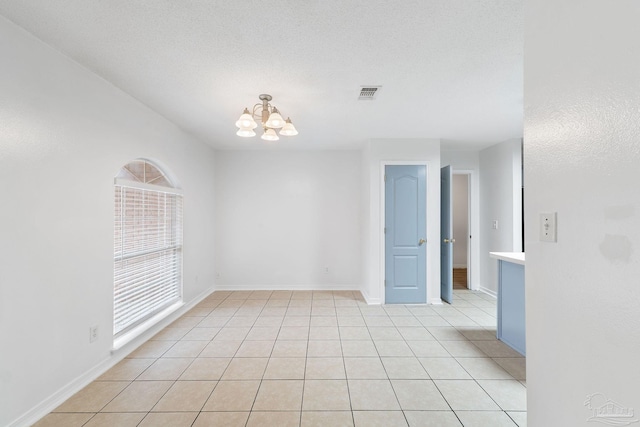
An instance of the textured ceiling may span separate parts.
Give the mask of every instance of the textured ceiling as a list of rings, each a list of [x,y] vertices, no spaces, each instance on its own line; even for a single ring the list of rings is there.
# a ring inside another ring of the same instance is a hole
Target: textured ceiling
[[[219,148],[356,148],[369,138],[442,138],[453,147],[481,147],[522,135],[523,0],[323,0],[220,1],[204,0],[0,0],[1,14],[209,144]],[[234,124],[244,107],[252,107],[260,93],[270,93],[283,115],[290,116],[301,134],[268,144],[258,138],[237,138]],[[383,85],[375,101],[357,101],[361,85]]]

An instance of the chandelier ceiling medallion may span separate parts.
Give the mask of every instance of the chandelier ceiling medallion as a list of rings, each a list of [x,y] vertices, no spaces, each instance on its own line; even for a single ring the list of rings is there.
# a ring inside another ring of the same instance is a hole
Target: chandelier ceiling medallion
[[[260,94],[259,98],[261,102],[254,105],[252,113],[246,107],[243,113],[235,124],[238,128],[237,135],[243,137],[252,137],[256,135],[255,129],[258,125],[255,120],[260,120],[264,132],[260,139],[270,141],[275,141],[280,139],[275,129],[280,129],[279,135],[286,136],[293,136],[299,134],[295,128],[290,119],[284,120],[277,108],[269,103],[272,99],[272,96],[268,94]]]

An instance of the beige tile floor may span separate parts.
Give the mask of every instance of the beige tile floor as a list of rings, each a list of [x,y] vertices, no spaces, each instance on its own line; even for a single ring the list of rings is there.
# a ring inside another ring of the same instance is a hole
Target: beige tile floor
[[[493,427],[526,425],[525,359],[495,338],[495,299],[484,294],[465,290],[455,290],[454,304],[441,306],[409,305],[367,306],[358,291],[259,291],[215,292],[189,312],[140,347],[121,362],[38,422],[35,426],[116,426],[171,427],[194,426],[385,426],[438,426]]]

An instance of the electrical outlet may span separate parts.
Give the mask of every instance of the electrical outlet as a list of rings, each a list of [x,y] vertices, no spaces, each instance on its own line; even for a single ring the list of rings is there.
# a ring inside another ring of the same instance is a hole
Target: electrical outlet
[[[493,229],[497,230],[498,228],[498,220],[493,220],[492,225],[492,229]]]
[[[324,272],[326,274],[330,273],[329,272],[329,267],[325,267]]]
[[[554,213],[540,213],[540,241],[549,242],[557,242],[557,213],[553,212]]]
[[[91,326],[90,329],[89,338],[89,342],[91,343],[95,342],[98,338],[98,327],[97,325],[95,326]]]

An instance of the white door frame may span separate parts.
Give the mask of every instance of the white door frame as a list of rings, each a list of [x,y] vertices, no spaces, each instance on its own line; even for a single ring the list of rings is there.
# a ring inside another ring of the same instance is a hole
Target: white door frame
[[[385,279],[386,269],[385,248],[386,243],[384,230],[386,222],[385,213],[386,194],[385,175],[385,167],[388,165],[396,165],[400,166],[407,165],[416,165],[425,166],[425,179],[428,179],[429,165],[429,161],[380,161],[380,187],[381,191],[380,206],[380,230],[379,234],[380,242],[380,281],[379,286],[381,298],[381,304],[386,304],[386,298]],[[428,194],[428,182],[425,188],[426,193],[425,196],[425,222],[427,219],[426,215],[428,215],[427,209],[429,201]],[[424,304],[427,304],[429,283],[428,278],[428,273],[425,276],[425,286],[426,288]],[[428,260],[429,252],[427,247],[425,263],[425,269],[428,265]]]
[[[474,290],[474,282],[472,279],[478,275],[477,266],[478,260],[475,259],[473,247],[478,238],[479,237],[473,220],[474,215],[480,215],[474,211],[473,198],[473,186],[475,178],[475,171],[466,169],[452,169],[452,175],[467,175],[468,179],[468,187],[467,191],[468,201],[468,223],[467,248],[467,288],[473,290]],[[471,240],[468,236],[471,235]]]

